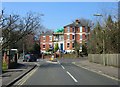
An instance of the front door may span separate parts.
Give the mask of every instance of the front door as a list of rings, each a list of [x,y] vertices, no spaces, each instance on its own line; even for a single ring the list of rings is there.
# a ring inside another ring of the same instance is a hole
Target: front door
[[[61,43],[60,46],[60,50],[63,50],[63,43]]]

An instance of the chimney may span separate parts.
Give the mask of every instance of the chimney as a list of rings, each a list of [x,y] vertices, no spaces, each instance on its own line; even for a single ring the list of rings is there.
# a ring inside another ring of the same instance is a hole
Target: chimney
[[[75,20],[76,24],[80,24],[80,20],[78,19]]]

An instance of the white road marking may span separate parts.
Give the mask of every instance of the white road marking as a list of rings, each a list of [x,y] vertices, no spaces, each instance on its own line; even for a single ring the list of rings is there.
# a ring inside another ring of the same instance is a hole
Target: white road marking
[[[47,63],[58,64],[58,62],[46,61]]]
[[[66,71],[69,76],[76,82],[79,82],[67,71]]]
[[[19,83],[16,85],[22,85],[34,74],[38,68],[39,67],[36,68],[25,76],[26,77],[23,77]]]
[[[58,63],[59,64],[60,64],[59,60]]]
[[[62,68],[65,69],[64,66],[61,65]]]

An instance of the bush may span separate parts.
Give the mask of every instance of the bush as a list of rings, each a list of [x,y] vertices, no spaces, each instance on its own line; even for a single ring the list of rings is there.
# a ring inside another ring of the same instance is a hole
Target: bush
[[[2,65],[2,69],[3,71],[8,69],[8,67],[6,66],[8,66],[6,62],[3,62]]]

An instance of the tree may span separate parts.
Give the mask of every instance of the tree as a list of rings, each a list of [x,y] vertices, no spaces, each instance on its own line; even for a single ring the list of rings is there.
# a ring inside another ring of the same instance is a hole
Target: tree
[[[77,54],[77,57],[79,57],[79,53],[80,47],[80,43],[79,43],[75,40],[74,42],[75,46],[75,50]]]
[[[79,19],[81,24],[84,26],[88,27],[92,27],[93,25],[92,21],[88,19],[82,18]]]
[[[94,29],[89,33],[91,33],[89,38],[88,49],[88,53],[102,53],[103,51],[103,35],[102,28],[99,22],[98,22]]]
[[[0,22],[1,25],[0,30],[1,28],[3,32],[2,33],[3,41],[4,41],[1,48],[0,49],[1,50],[7,47],[17,43],[17,42],[29,34],[30,34],[36,30],[40,28],[41,25],[40,20],[40,16],[32,13],[31,11],[31,13],[27,13],[25,17],[23,17],[23,18],[18,15],[12,14],[14,15],[10,15],[8,16],[4,14],[4,12],[3,10],[1,17],[0,15],[0,20],[1,24]]]
[[[105,22],[105,26],[101,27],[99,23],[97,23],[97,24],[93,30],[91,32],[91,36],[90,36],[88,49],[89,53],[96,53],[98,54],[107,53],[111,54],[109,53],[118,53],[120,52],[119,47],[120,46],[119,39],[118,39],[120,36],[120,34],[118,32],[120,31],[118,26],[119,22],[120,21],[113,21],[112,17],[110,16],[112,15],[108,15],[108,17],[107,17]]]
[[[56,52],[59,48],[58,43],[56,43],[54,48],[54,52]]]

